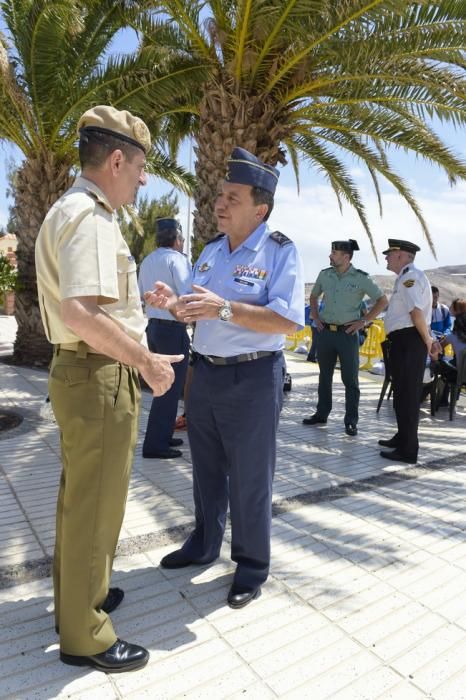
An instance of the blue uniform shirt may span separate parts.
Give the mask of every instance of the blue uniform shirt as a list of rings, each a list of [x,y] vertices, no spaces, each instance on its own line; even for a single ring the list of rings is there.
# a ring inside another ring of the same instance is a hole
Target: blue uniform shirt
[[[192,273],[191,266],[186,256],[171,247],[160,247],[144,258],[140,266],[138,278],[138,284],[141,297],[142,299],[144,292],[152,290],[155,282],[160,281],[166,283],[175,291],[178,296],[185,294],[192,293]],[[149,318],[156,318],[174,321],[173,315],[165,309],[154,308],[146,305],[146,313]]]
[[[266,307],[304,328],[304,284],[302,266],[295,245],[286,239],[283,245],[271,238],[271,230],[263,223],[232,253],[227,236],[222,236],[205,246],[194,268],[194,283],[202,286],[228,300]],[[217,320],[204,320],[196,323],[193,346],[198,353],[225,357],[262,350],[273,351],[283,349],[285,338],[283,334],[261,333],[241,327],[232,322]]]

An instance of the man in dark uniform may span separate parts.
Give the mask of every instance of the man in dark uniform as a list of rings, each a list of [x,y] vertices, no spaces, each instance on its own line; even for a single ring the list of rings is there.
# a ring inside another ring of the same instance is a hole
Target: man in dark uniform
[[[341,241],[333,241],[330,257],[331,266],[321,271],[318,276],[310,297],[311,313],[317,335],[317,356],[320,370],[318,392],[318,401],[316,413],[302,421],[304,425],[325,424],[332,408],[332,381],[337,358],[340,360],[342,380],[345,386],[345,431],[350,436],[357,435],[359,396],[359,332],[385,308],[388,302],[382,291],[364,271],[354,268],[351,262],[354,252],[360,248],[354,239]],[[364,315],[361,314],[361,305],[366,294],[374,303],[373,308]],[[322,309],[319,313],[318,300],[322,293],[323,297]]]
[[[432,295],[430,283],[425,273],[414,265],[415,255],[420,249],[417,245],[408,241],[396,239],[388,239],[388,249],[383,252],[387,261],[387,269],[398,275],[384,320],[385,329],[389,340],[389,355],[392,380],[394,409],[397,421],[397,432],[392,438],[379,440],[379,445],[395,449],[391,451],[381,451],[380,455],[386,459],[414,464],[418,456],[418,428],[420,408],[420,399],[427,356],[439,350],[438,344],[431,336],[430,325],[432,306]]]
[[[193,491],[195,506],[195,528],[182,547],[164,557],[160,563],[165,569],[212,562],[219,556],[229,504],[232,530],[231,558],[237,565],[227,602],[233,608],[241,608],[257,597],[269,574],[272,487],[276,454],[276,432],[283,399],[283,352],[285,336],[304,326],[304,285],[298,253],[292,241],[279,232],[272,232],[265,223],[272,209],[279,172],[244,149],[235,148],[228,162],[228,171],[217,197],[215,211],[221,235],[206,245],[194,269],[194,293],[178,299],[166,285],[156,285],[156,293],[146,295],[147,301],[177,309],[178,316],[188,322],[195,322],[193,377],[188,401],[187,420],[193,465]]]
[[[149,320],[146,331],[149,349],[153,352],[168,354],[184,354],[184,360],[174,365],[175,380],[170,390],[163,395],[153,398],[148,420],[142,451],[144,458],[168,459],[182,456],[180,449],[173,449],[183,444],[183,439],[173,437],[179,399],[183,391],[189,359],[189,338],[185,323],[177,320],[166,309],[158,309],[147,306],[146,313]],[[172,218],[161,218],[156,221],[156,236],[157,248],[142,261],[138,277],[138,283],[141,295],[148,289],[152,288],[157,280],[163,281],[171,287],[178,296],[192,291],[192,271],[188,259],[182,252],[184,240],[181,226],[177,220]]]

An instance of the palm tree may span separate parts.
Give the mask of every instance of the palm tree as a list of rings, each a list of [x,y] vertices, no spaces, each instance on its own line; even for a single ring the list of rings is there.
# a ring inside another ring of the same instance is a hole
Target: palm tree
[[[13,357],[18,363],[43,364],[48,360],[50,349],[43,332],[37,300],[34,254],[36,236],[47,210],[71,183],[77,164],[76,123],[82,113],[95,104],[109,103],[121,109],[128,109],[144,117],[150,128],[155,142],[152,170],[183,191],[189,191],[193,181],[172,159],[177,140],[189,128],[189,118],[176,115],[179,110],[178,89],[189,98],[200,68],[193,69],[189,56],[171,55],[152,46],[143,47],[131,55],[116,56],[111,53],[112,42],[121,28],[130,25],[139,11],[138,4],[127,0],[0,0],[0,9],[7,34],[0,36],[0,139],[16,144],[25,156],[14,180],[14,214],[17,220],[19,281],[16,307],[18,330]],[[167,129],[171,136],[171,152],[164,151]]]
[[[197,155],[194,233],[201,242],[214,236],[213,209],[215,187],[224,174],[226,159],[234,146],[243,146],[273,165],[290,161],[299,183],[299,164],[304,161],[326,177],[334,191],[341,209],[343,199],[354,207],[375,251],[363,202],[348,165],[347,155],[367,166],[381,207],[380,176],[392,184],[414,212],[435,255],[426,222],[405,180],[393,169],[388,156],[393,147],[404,150],[440,166],[453,183],[466,176],[466,164],[445,145],[430,126],[432,117],[463,127],[466,120],[465,42],[466,30],[466,2],[461,0],[256,0],[164,0],[146,16],[145,31],[149,41],[152,32],[158,42],[162,23],[172,30],[172,44],[196,58],[208,71],[199,101],[195,151]]]
[[[153,251],[156,247],[155,236],[157,219],[168,217],[176,218],[179,213],[178,199],[173,191],[158,198],[159,199],[149,200],[148,196],[143,195],[138,200],[136,207],[136,217],[132,217],[128,216],[128,212],[121,212],[118,217],[121,232],[129,247],[137,265],[141,263],[144,257]]]

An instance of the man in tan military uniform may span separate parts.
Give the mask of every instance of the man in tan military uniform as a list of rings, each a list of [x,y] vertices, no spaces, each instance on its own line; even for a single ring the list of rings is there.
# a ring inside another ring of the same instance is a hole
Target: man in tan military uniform
[[[166,356],[150,353],[141,343],[145,326],[136,279],[136,264],[118,226],[114,210],[125,204],[133,203],[140,185],[145,185],[145,156],[151,145],[149,132],[145,123],[128,112],[98,105],[84,114],[79,121],[79,150],[82,174],[68,191],[52,206],[43,223],[36,243],[36,263],[40,309],[46,334],[54,349],[49,378],[50,399],[60,429],[63,466],[57,508],[57,528],[54,561],[55,617],[60,636],[60,658],[67,664],[92,666],[106,672],[131,670],[145,666],[150,655],[144,648],[117,639],[108,613],[120,603],[124,594],[120,589],[109,589],[112,563],[124,513],[136,437],[140,394],[138,370],[157,396],[168,390],[175,378],[171,363],[182,360],[182,356]]]

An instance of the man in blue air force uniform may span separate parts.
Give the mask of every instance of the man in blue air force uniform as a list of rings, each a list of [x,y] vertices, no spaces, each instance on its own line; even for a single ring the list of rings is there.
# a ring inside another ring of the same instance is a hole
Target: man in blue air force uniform
[[[167,459],[181,456],[182,452],[176,448],[182,444],[182,439],[173,437],[178,401],[182,393],[187,371],[189,355],[189,339],[185,323],[177,320],[166,309],[147,307],[146,313],[149,320],[146,332],[149,349],[154,353],[173,354],[182,354],[185,358],[174,366],[175,380],[170,389],[164,395],[153,398],[148,420],[142,452],[144,458],[152,458]],[[142,261],[139,272],[138,283],[141,295],[157,281],[164,281],[179,295],[190,292],[192,285],[192,270],[187,258],[182,252],[184,240],[181,226],[177,220],[172,218],[161,218],[156,221],[156,240],[158,247]]]
[[[165,305],[186,322],[197,322],[193,343],[195,361],[187,413],[188,432],[193,462],[193,490],[195,506],[195,528],[182,547],[164,557],[160,563],[165,569],[212,562],[219,556],[229,503],[232,529],[231,556],[237,567],[228,597],[229,606],[241,608],[258,596],[269,572],[272,487],[276,455],[276,433],[282,402],[284,369],[283,350],[285,336],[304,326],[304,285],[301,265],[295,245],[282,233],[270,231],[265,222],[270,214],[279,172],[242,148],[235,148],[228,162],[228,172],[217,196],[215,212],[221,234],[206,245],[194,269],[194,293],[177,298],[163,283],[145,297],[149,303]]]

